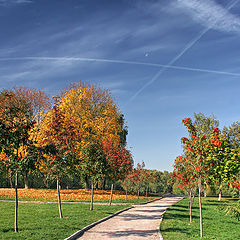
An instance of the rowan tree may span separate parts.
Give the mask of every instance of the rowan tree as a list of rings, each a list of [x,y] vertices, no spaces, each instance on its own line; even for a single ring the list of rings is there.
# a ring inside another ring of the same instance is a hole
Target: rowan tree
[[[172,174],[172,178],[176,180],[179,188],[187,193],[189,197],[189,220],[191,224],[192,222],[192,207],[195,196],[195,195],[197,188],[197,181],[195,173],[191,159],[189,159],[186,157],[182,156],[178,156],[175,160],[174,165],[174,170]]]
[[[191,118],[187,118],[182,120],[183,124],[187,127],[189,135],[189,138],[183,137],[181,140],[185,150],[185,154],[189,161],[190,159],[191,161],[192,169],[192,173],[195,177],[198,183],[199,195],[199,200],[200,222],[200,235],[202,238],[203,234],[202,213],[201,196],[202,186],[202,182],[205,182],[206,177],[205,164],[206,159],[208,151],[208,143],[204,134],[202,135],[201,133],[197,132],[195,125],[193,125]]]
[[[137,193],[139,199],[140,193],[140,189],[143,184],[143,177],[142,170],[144,169],[145,165],[145,164],[142,160],[142,164],[138,163],[136,168],[133,169],[130,173],[128,177],[134,185],[134,189]]]

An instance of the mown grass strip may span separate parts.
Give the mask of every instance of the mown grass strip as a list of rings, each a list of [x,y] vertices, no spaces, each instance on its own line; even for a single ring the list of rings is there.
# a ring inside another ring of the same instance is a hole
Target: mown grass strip
[[[64,203],[62,206],[64,219],[59,219],[58,214],[58,209],[57,204],[21,203],[19,205],[19,232],[15,233],[13,228],[14,218],[14,203],[4,202],[0,202],[0,211],[1,215],[0,220],[0,239],[8,240],[11,239],[18,239],[20,240],[25,239],[38,240],[42,239],[57,240],[64,239],[73,234],[73,233],[94,222],[127,207],[125,206],[103,206],[95,205],[93,211],[89,211],[89,205],[73,204]]]
[[[215,198],[202,198],[203,208],[203,240],[236,240],[240,239],[240,222],[235,219],[225,215],[224,211],[218,208],[222,206],[229,204],[236,204],[237,199],[231,199],[225,198],[220,202]],[[171,240],[200,239],[199,234],[199,215],[198,202],[196,198],[193,206],[193,223],[190,225],[189,220],[188,199],[184,199],[176,204],[169,208],[165,214],[162,222],[160,228],[164,240]]]

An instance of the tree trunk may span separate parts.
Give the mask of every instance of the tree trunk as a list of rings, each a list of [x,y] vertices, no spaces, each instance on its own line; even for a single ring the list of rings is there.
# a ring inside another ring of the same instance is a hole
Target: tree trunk
[[[29,184],[28,177],[27,173],[24,174],[24,179],[25,189],[28,189],[29,188]]]
[[[48,179],[46,175],[45,174],[43,180],[44,178],[43,182],[44,180],[44,186],[45,184],[46,188],[49,188],[49,184],[47,179]]]
[[[12,173],[13,172],[9,171],[9,177],[10,187],[13,188],[12,177]]]
[[[138,187],[138,198],[139,200],[140,193],[140,189]]]
[[[60,218],[62,218],[62,212],[61,205],[60,190],[59,178],[57,176],[57,186],[58,200],[59,215]]]
[[[109,204],[110,206],[112,202],[113,192],[113,184],[111,184],[111,191]]]
[[[126,189],[125,201],[126,199],[127,201],[127,198],[128,190]]]
[[[92,181],[91,193],[91,197],[90,210],[92,211],[93,210],[93,206],[94,192],[94,182]]]
[[[205,182],[204,187],[204,196],[206,199],[207,195],[207,184]]]
[[[199,177],[198,181],[199,195],[199,204],[200,218],[200,236],[202,239],[203,235],[203,225],[202,212],[201,197],[201,177]]]
[[[190,207],[189,211],[190,217],[189,222],[192,223],[192,200],[190,200]]]
[[[221,201],[222,193],[221,187],[219,190],[219,194],[218,201]]]
[[[147,183],[146,192],[146,197],[148,197],[148,185]]]
[[[106,190],[106,178],[104,178],[103,183],[103,190]]]
[[[14,231],[17,232],[18,232],[18,190],[17,192],[18,188],[18,175],[16,171],[15,178],[15,218]]]
[[[85,187],[88,191],[90,188],[89,187],[89,183],[88,178],[89,177],[85,176]]]
[[[193,204],[192,197],[192,193],[190,190],[189,199],[189,216],[190,220],[189,218],[190,223],[192,223],[192,202]]]

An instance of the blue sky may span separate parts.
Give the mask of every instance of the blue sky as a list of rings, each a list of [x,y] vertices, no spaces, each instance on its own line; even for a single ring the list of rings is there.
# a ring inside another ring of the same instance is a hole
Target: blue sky
[[[162,170],[172,170],[172,165],[175,157],[181,153],[180,138],[187,134],[181,122],[184,117],[192,117],[194,112],[201,112],[207,115],[214,114],[220,122],[220,128],[240,119],[239,89],[240,88],[240,0],[116,0],[0,0],[0,89],[10,88],[16,85],[43,89],[52,96],[72,82],[81,80],[99,85],[104,88],[110,89],[125,117],[129,128],[128,145],[131,149],[136,163],[143,160],[148,168]]]

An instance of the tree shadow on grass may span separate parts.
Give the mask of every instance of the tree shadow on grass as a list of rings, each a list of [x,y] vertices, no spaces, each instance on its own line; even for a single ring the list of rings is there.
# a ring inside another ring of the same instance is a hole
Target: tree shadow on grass
[[[222,199],[221,201],[215,200],[206,200],[207,205],[208,204],[211,204],[216,205],[214,204],[218,205],[225,204],[229,204],[231,202],[236,202],[239,200],[237,199]]]
[[[182,212],[189,212],[189,208],[187,207],[183,209],[179,208],[174,206],[174,208],[173,206],[170,210]],[[200,208],[198,207],[192,207],[192,210],[197,210]],[[202,210],[206,210],[206,208],[202,206]]]
[[[160,229],[161,233],[164,233],[162,234],[169,232],[171,233],[176,232],[183,233],[189,236],[190,237],[194,234],[194,235],[199,233],[198,232],[197,230],[195,234],[195,230],[194,233],[181,228],[168,227],[170,228],[162,229],[164,230]]]
[[[171,207],[171,211],[185,212],[188,212],[188,208],[184,209],[181,209],[173,207],[172,209]]]
[[[176,208],[190,209],[187,207],[189,206],[185,206],[176,204],[172,207],[171,208],[171,209]],[[198,209],[198,207],[196,206],[192,206],[192,209]]]
[[[171,219],[189,219],[189,214],[184,215],[182,214],[168,214],[164,216],[165,221],[166,220]],[[200,216],[192,215],[192,219],[198,219],[199,217]]]
[[[5,233],[10,232],[14,232],[14,228],[5,228],[0,231],[1,232]]]

